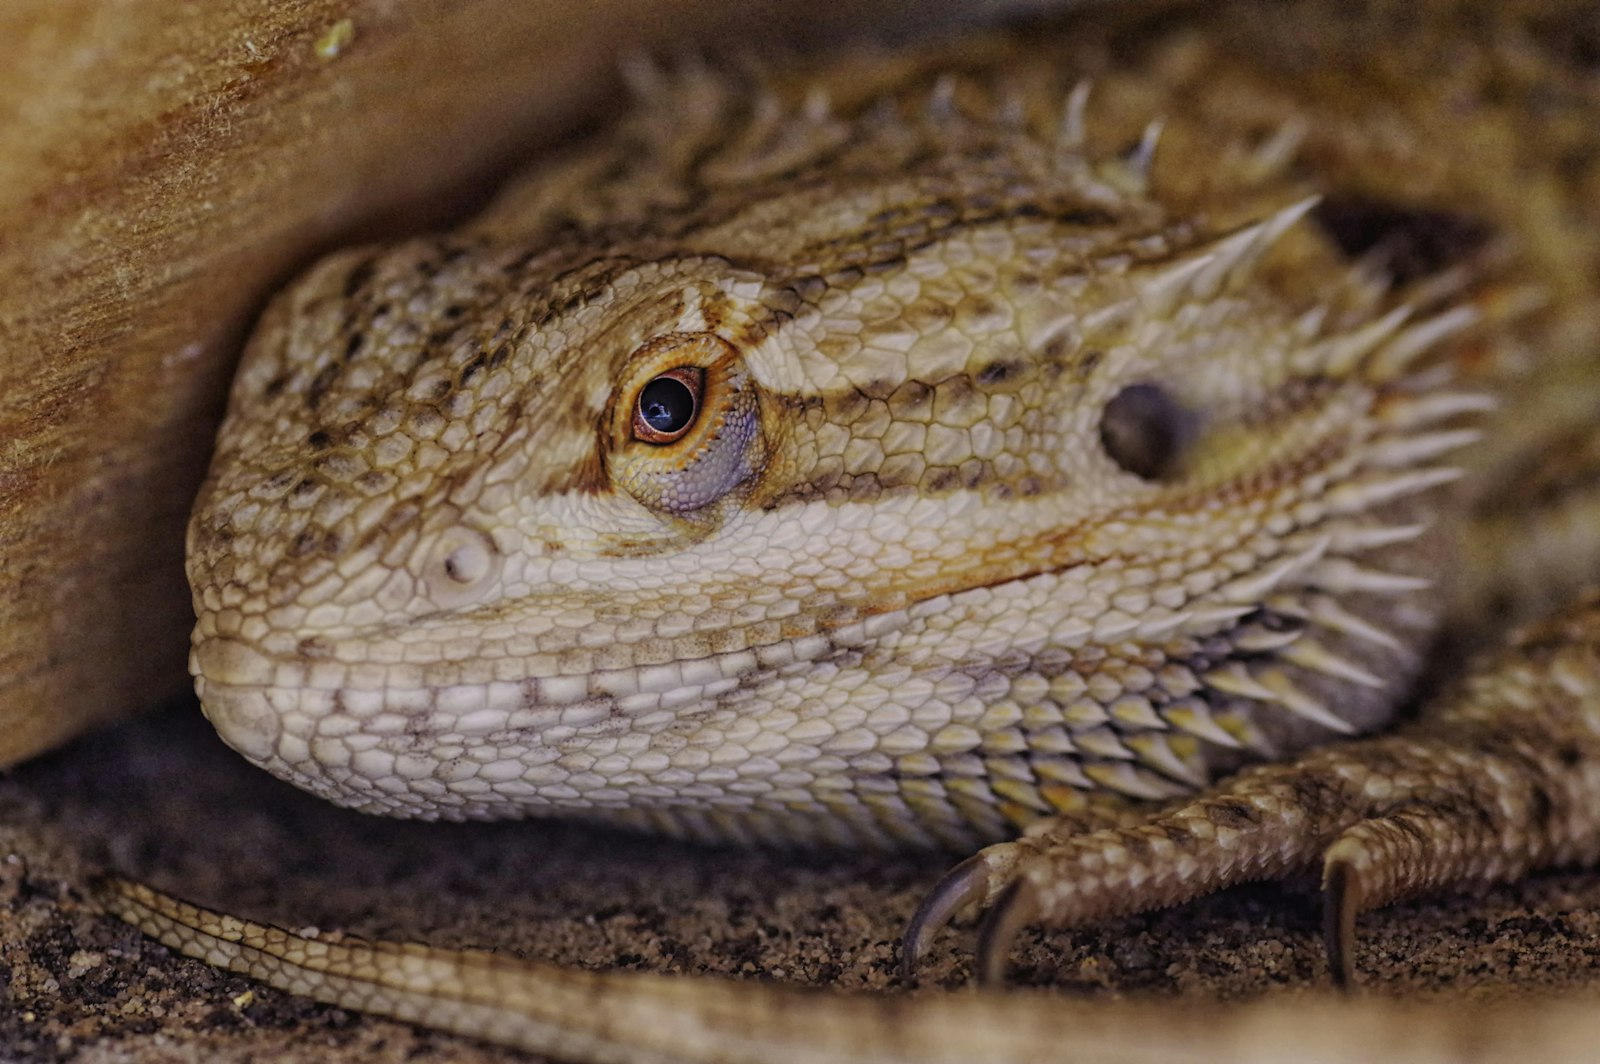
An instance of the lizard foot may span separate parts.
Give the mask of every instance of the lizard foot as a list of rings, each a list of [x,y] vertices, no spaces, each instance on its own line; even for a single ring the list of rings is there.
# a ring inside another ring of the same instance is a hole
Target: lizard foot
[[[1429,891],[1486,887],[1546,867],[1600,860],[1600,608],[1592,598],[1562,617],[1521,634],[1505,649],[1484,661],[1415,724],[1392,735],[1318,749],[1289,762],[1251,767],[1191,800],[1096,826],[1077,818],[1045,821],[1018,840],[988,847],[950,872],[913,916],[903,942],[903,967],[911,974],[933,937],[961,908],[987,906],[979,934],[978,969],[983,982],[1000,981],[1015,934],[1030,923],[1072,927],[1185,901],[1245,881],[1285,878],[1321,866],[1325,905],[1325,941],[1335,982],[1351,980],[1356,917],[1362,912]]]
[[[1060,839],[1102,830],[1135,826],[1171,802],[1159,807],[1110,794],[1085,795],[1082,807],[1036,821],[1016,840],[990,846],[955,866],[924,898],[908,924],[902,943],[901,966],[903,981],[913,984],[917,967],[935,935],[961,911],[981,906],[993,917],[1006,910],[1019,915],[1030,910],[1029,899],[1020,895],[1022,881],[1017,868],[1053,849]],[[980,941],[987,941],[995,932],[987,920],[980,929]],[[1011,936],[1029,921],[1023,920],[1010,930]],[[1009,901],[1001,905],[1000,897],[1014,891]]]

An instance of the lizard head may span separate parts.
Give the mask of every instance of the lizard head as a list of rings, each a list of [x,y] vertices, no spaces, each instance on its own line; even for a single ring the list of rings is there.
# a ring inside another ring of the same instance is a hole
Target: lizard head
[[[1327,248],[1301,221],[1313,201],[1282,205],[1220,232],[1180,218],[1025,139],[982,153],[945,133],[945,152],[838,156],[769,187],[739,183],[650,221],[552,226],[508,239],[486,222],[460,236],[335,255],[277,300],[249,346],[190,531],[189,569],[198,616],[192,662],[204,708],[226,740],[269,770],[342,803],[403,816],[485,817],[586,809],[689,833],[963,843],[1096,791],[1157,798],[1198,786],[1223,767],[1383,720],[1434,613],[1419,591],[1439,564],[1416,500],[1452,474],[1431,462],[1465,437],[1428,427],[1461,406],[1412,394],[1408,361],[1466,318],[1448,314],[1419,325],[1310,279]]]

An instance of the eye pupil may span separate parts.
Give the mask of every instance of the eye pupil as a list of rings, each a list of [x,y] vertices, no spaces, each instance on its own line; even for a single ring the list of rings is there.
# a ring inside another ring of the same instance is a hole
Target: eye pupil
[[[658,432],[672,433],[686,426],[695,413],[694,397],[686,385],[673,378],[661,377],[651,382],[641,395],[640,404],[642,415],[647,423]]]
[[[692,425],[698,412],[699,390],[701,371],[692,367],[668,372],[651,380],[639,394],[634,422],[635,434],[639,439],[652,443],[668,443],[682,436]]]

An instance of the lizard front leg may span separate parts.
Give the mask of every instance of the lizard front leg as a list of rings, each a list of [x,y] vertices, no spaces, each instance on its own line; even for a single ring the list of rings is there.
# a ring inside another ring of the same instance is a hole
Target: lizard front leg
[[[1083,832],[1077,822],[1051,823],[1016,842],[993,845],[952,872],[918,913],[907,932],[903,957],[910,973],[936,930],[955,911],[971,902],[988,905],[980,934],[980,971],[988,982],[1000,979],[1014,934],[1030,922],[1070,927],[1183,901],[1244,881],[1279,878],[1322,865],[1329,962],[1339,983],[1352,978],[1355,918],[1363,911],[1431,890],[1485,887],[1549,867],[1590,863],[1600,859],[1600,593],[1592,592],[1556,617],[1519,632],[1426,709],[1419,720],[1391,735],[1321,749],[1291,761],[1249,768],[1195,800],[1149,813],[1137,821]]]

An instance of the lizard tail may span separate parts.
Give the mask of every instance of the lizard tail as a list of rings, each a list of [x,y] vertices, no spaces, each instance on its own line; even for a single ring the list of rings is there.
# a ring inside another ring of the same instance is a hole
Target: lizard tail
[[[1318,997],[1221,1007],[1211,1002],[1190,1003],[1074,1000],[1033,992],[896,995],[852,995],[768,984],[641,973],[572,970],[500,955],[318,933],[296,933],[203,909],[127,880],[112,877],[97,885],[98,900],[111,912],[178,951],[289,992],[570,1061],[603,1064],[876,1064],[989,1061],[1000,1064],[1092,1059],[1129,1064],[1222,1061],[1256,1064],[1298,1058],[1311,1045],[1328,1064],[1354,1064],[1385,1056],[1466,1062],[1538,1059],[1556,1062],[1591,1060],[1600,1025],[1591,1005],[1574,1001],[1459,1010],[1437,1004]]]
[[[180,953],[319,1001],[465,1035],[563,1060],[607,1064],[936,1064],[991,1060],[1000,1063],[1064,1059],[1059,1002],[1032,995],[865,996],[761,983],[631,972],[599,972],[567,968],[488,952],[438,949],[414,943],[367,940],[340,934],[294,932],[201,908],[127,879],[106,878],[94,890],[106,910]],[[1087,1012],[1073,1046],[1110,1047],[1120,1040],[1117,1025],[1096,1019]],[[1132,1062],[1169,1060],[1178,1041],[1163,1039],[1144,1053],[1124,1058]]]

